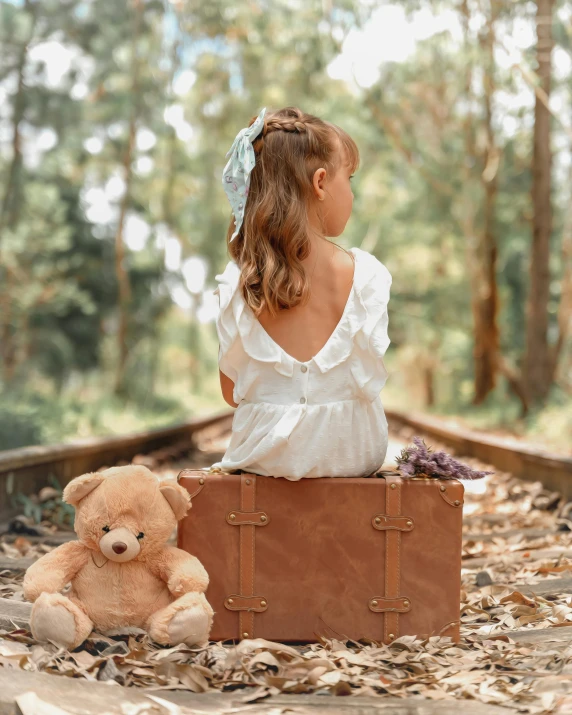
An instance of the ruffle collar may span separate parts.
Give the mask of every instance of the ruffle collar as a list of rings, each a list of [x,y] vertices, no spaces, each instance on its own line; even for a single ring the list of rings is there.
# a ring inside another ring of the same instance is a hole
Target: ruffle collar
[[[218,322],[222,353],[226,353],[234,341],[239,336],[246,354],[254,360],[273,364],[278,373],[287,376],[292,376],[295,365],[304,364],[287,353],[271,338],[245,302],[239,289],[240,271],[236,263],[230,261],[222,274],[215,276],[219,287],[214,291],[220,295],[220,312]],[[347,360],[352,353],[355,336],[367,321],[367,308],[362,297],[362,291],[366,285],[375,279],[377,260],[369,253],[355,247],[350,249],[355,259],[354,277],[351,290],[342,317],[323,348],[312,358],[304,363],[314,362],[322,373],[326,372]]]

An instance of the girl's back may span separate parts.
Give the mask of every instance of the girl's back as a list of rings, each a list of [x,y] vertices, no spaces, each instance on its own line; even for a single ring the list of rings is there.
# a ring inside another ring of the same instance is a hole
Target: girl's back
[[[350,294],[354,273],[354,262],[352,257],[332,244],[328,244],[324,250],[314,249],[305,265],[308,265],[311,278],[310,294],[308,302],[280,312],[276,316],[272,316],[266,307],[257,318],[269,336],[294,358],[304,362],[311,359],[322,349],[340,321]]]
[[[289,107],[264,118],[264,110],[236,139],[222,180],[235,213],[236,229],[231,221],[228,234],[232,258],[219,280],[220,311],[217,323],[220,344],[219,363],[223,395],[236,408],[230,445],[222,460],[212,467],[228,470],[246,470],[265,475],[290,478],[369,475],[383,464],[387,448],[387,423],[379,394],[388,376],[382,359],[388,345],[387,314],[391,277],[384,265],[371,255],[357,248],[345,251],[325,238],[341,234],[351,213],[353,197],[349,180],[358,163],[357,147],[341,129]]]

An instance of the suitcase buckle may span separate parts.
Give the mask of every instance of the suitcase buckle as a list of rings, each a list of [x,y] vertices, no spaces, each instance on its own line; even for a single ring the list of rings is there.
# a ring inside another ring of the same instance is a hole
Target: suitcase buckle
[[[394,530],[408,532],[412,531],[414,527],[414,522],[411,517],[403,516],[393,516],[385,514],[376,514],[372,519],[372,524],[375,529],[383,531],[388,530]]]
[[[264,511],[257,511],[249,512],[238,510],[231,510],[226,517],[226,521],[230,524],[239,526],[243,525],[266,526],[270,520],[269,516]]]
[[[262,612],[266,611],[268,607],[267,599],[261,596],[244,596],[236,594],[231,594],[224,600],[224,607],[231,611],[239,611]]]
[[[405,613],[411,610],[411,601],[405,597],[392,598],[376,597],[369,601],[369,607],[372,612],[390,612]]]

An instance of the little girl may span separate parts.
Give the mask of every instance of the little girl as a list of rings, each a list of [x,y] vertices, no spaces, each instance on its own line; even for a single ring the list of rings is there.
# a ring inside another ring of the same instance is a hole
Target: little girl
[[[236,136],[222,180],[234,211],[227,237],[231,258],[223,274],[217,276],[220,311],[217,321],[221,389],[226,402],[235,408],[231,440],[223,459],[211,468],[226,471],[239,470],[293,480],[310,477],[356,477],[369,475],[383,465],[387,449],[388,425],[379,394],[387,379],[383,356],[389,344],[387,307],[392,279],[388,269],[372,255],[356,247],[346,251],[326,238],[340,236],[352,212],[353,196],[350,181],[360,159],[355,142],[340,128],[291,106],[268,114],[265,109]]]

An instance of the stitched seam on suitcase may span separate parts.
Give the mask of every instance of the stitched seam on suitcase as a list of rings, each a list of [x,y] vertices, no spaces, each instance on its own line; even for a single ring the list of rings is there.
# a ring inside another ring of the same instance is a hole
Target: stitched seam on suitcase
[[[390,534],[389,530],[386,534],[386,541],[385,586],[385,597],[389,598],[389,570]],[[389,481],[390,480],[386,479],[385,488],[386,493],[385,498],[386,503],[385,512],[389,514],[391,513],[389,501],[390,500]],[[388,636],[389,630],[388,625],[389,613],[384,613],[384,641],[388,641]]]
[[[243,526],[240,526],[239,531],[239,582],[240,584],[239,591],[242,596],[244,594],[243,579],[243,561],[244,556],[243,552],[244,548],[244,535],[242,530]],[[243,479],[241,476],[240,483],[240,497],[241,509],[243,505]],[[242,617],[239,613],[239,637],[242,630]]]
[[[400,592],[400,561],[401,555],[400,551],[401,547],[401,533],[397,531],[397,580],[396,591],[395,596],[398,597]],[[399,482],[397,489],[398,493],[398,514],[401,514],[401,506],[402,486]],[[396,637],[399,637],[399,614],[397,613],[395,614],[396,626]]]
[[[385,597],[389,597],[389,555],[390,539],[389,534],[389,530],[386,534],[386,541],[385,586]],[[386,493],[385,498],[386,503],[385,508],[386,513],[391,514],[389,502],[390,497],[389,486],[389,480],[386,479],[385,489]],[[389,613],[384,613],[384,641],[388,641],[388,636],[389,630],[388,625]]]
[[[252,570],[251,583],[251,592],[249,595],[253,596],[255,592],[255,537],[256,531],[254,525],[250,526],[251,534],[251,545],[252,562],[251,566]],[[252,488],[252,492],[253,496],[251,502],[251,508],[254,512],[256,503],[256,479],[253,479]],[[254,638],[254,619],[255,621],[254,611],[250,612],[251,628],[250,632],[251,634],[250,638]]]

